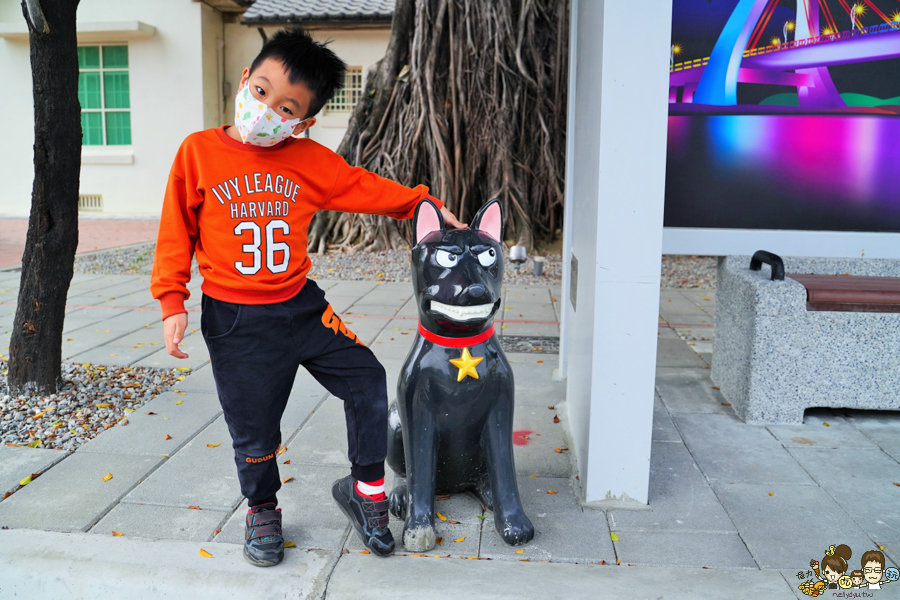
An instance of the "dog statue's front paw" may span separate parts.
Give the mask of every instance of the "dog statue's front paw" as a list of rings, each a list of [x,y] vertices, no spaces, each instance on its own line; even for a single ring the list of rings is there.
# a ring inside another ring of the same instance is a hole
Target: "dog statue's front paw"
[[[534,526],[526,515],[522,512],[518,512],[505,515],[495,514],[495,527],[497,532],[505,543],[512,546],[522,545],[531,541],[535,534]]]
[[[403,544],[406,550],[413,552],[423,552],[432,549],[436,544],[436,534],[432,518],[425,515],[410,515],[406,521],[403,532]]]
[[[406,517],[408,502],[408,491],[407,484],[405,482],[395,485],[389,496],[389,510],[392,515],[399,519],[405,519]]]

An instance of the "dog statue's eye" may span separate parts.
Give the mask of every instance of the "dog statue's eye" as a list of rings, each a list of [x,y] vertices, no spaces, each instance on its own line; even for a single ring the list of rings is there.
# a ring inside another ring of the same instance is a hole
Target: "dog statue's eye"
[[[480,264],[484,267],[489,267],[493,265],[496,261],[496,254],[495,249],[491,248],[477,255]]]
[[[438,250],[435,256],[437,263],[441,266],[447,268],[452,268],[458,264],[458,257],[457,255],[445,250]]]

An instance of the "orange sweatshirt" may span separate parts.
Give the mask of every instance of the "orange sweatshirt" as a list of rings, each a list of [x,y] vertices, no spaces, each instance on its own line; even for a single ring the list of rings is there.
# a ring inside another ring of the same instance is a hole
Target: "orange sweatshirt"
[[[293,297],[303,286],[312,263],[306,253],[309,222],[316,211],[325,210],[384,215],[400,219],[411,218],[419,201],[429,195],[425,185],[411,189],[360,168],[348,166],[341,156],[309,139],[291,139],[270,148],[247,145],[230,138],[222,127],[192,134],[181,144],[170,173],[163,207],[150,287],[153,297],[161,302],[163,318],[185,311],[192,257],[195,252],[203,280],[202,292],[219,300],[242,304],[267,304],[281,302]]]

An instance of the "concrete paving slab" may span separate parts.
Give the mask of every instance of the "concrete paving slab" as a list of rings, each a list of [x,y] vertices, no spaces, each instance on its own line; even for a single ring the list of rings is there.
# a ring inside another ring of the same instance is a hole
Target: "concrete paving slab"
[[[851,517],[875,542],[889,548],[900,549],[900,513],[897,509],[900,504],[900,487],[895,486],[894,482],[900,482],[900,464],[877,448],[791,448],[791,453],[800,464],[813,478]]]
[[[194,370],[182,381],[177,384],[177,388],[181,391],[188,392],[216,393],[216,388],[213,376],[211,365],[207,364]]]
[[[230,438],[223,418],[219,417],[162,465],[124,498],[123,502],[138,504],[151,504],[180,507],[196,505],[203,509],[231,511],[240,503],[242,497],[240,491]],[[211,449],[207,444],[220,444]]]
[[[561,419],[566,416],[564,403],[560,403],[556,410],[549,410],[545,407],[533,406],[519,406],[515,409],[513,428],[514,456],[517,474],[527,476],[534,474],[543,477],[568,478],[572,470],[568,454],[554,452],[555,448],[570,447],[563,423],[553,423],[553,417],[562,412]]]
[[[85,531],[110,509],[129,491],[157,467],[164,459],[159,457],[85,453],[75,453],[60,462],[37,479],[0,503],[0,525],[12,528],[28,528],[61,531]],[[103,477],[112,472],[113,478],[103,482]]]
[[[662,323],[658,328],[658,335],[659,339],[673,339],[680,340],[681,338],[674,330],[666,324]]]
[[[733,446],[744,448],[751,446],[770,448],[780,448],[781,444],[764,426],[744,423],[734,415],[702,414],[689,413],[673,413],[672,417],[682,436],[689,447],[693,446],[710,445]]]
[[[608,520],[612,531],[670,531],[690,533],[737,533],[737,529],[722,507],[704,476],[683,444],[668,442],[653,442],[651,456],[651,472],[648,501],[653,511],[615,510],[608,511]],[[645,562],[644,564],[659,564],[684,565],[689,564],[682,562]],[[713,566],[712,564],[691,562],[691,566]],[[677,545],[670,547],[670,551],[677,550]],[[730,563],[726,566],[745,566]],[[727,542],[725,547],[730,547],[731,542]],[[620,552],[619,558],[625,561]]]
[[[491,513],[485,513],[479,500],[478,501],[472,493],[461,493],[457,494],[452,494],[448,499],[443,496],[437,496],[435,500],[435,510],[446,516],[450,520],[459,521],[460,525],[477,525],[487,521],[493,523]],[[393,488],[393,478],[390,487],[386,487],[387,491]],[[488,519],[481,519],[478,517],[487,515]],[[455,539],[460,536],[454,536]],[[454,524],[444,523],[448,525]],[[452,534],[452,526],[450,529]]]
[[[727,445],[699,445],[695,443],[687,442],[693,456],[708,479],[715,484],[743,482],[750,484],[774,484],[815,485],[810,477],[784,448],[750,446],[745,448]]]
[[[371,291],[364,296],[365,304],[378,305],[389,305],[399,308],[407,302],[413,295],[412,283],[388,282],[377,286]]]
[[[368,346],[372,344],[387,323],[387,319],[375,318],[351,317],[343,320],[344,322],[351,331],[356,334],[361,341]]]
[[[76,363],[82,364],[87,363],[102,365],[117,366],[129,366],[142,359],[158,351],[158,347],[146,346],[136,348],[107,345],[103,345],[86,351],[71,355],[69,359]]]
[[[386,316],[391,317],[395,316],[402,305],[401,303],[393,304],[370,304],[367,296],[356,302],[343,312],[345,320],[350,319],[354,316]]]
[[[86,310],[104,315],[109,315],[99,324],[94,328],[105,332],[107,329],[111,332],[118,332],[120,335],[138,330],[148,325],[152,326],[159,322],[159,314],[154,312],[148,311],[133,310],[91,308]],[[118,311],[123,310],[119,315],[110,314],[110,311]]]
[[[811,409],[806,411],[801,425],[770,425],[766,428],[786,447],[791,448],[795,447],[862,448],[877,449],[875,443],[850,424],[845,418],[835,415],[830,409]],[[896,431],[900,434],[900,428]]]
[[[893,411],[879,411],[841,410],[842,414],[846,414],[849,422],[860,431],[896,460],[900,463],[900,413]]]
[[[140,407],[128,417],[129,422],[127,426],[119,424],[103,432],[95,438],[79,448],[77,452],[109,453],[139,455],[158,457],[164,454],[173,456],[180,448],[223,413],[217,398],[214,394],[198,393],[194,392],[184,395],[166,392]],[[180,406],[174,403],[181,401]],[[146,415],[152,411],[154,415]]]
[[[334,481],[347,475],[349,470],[342,468],[306,465],[285,465],[279,460],[279,470],[281,478],[294,477],[292,481],[285,483],[277,494],[279,506],[283,514],[283,533],[286,541],[293,541],[300,551],[313,548],[339,551],[344,543],[347,532],[349,521],[332,498],[331,487]],[[247,508],[245,500],[229,519],[215,540],[216,544],[223,543],[243,543]]]
[[[602,560],[615,565],[615,555],[609,533],[606,517],[603,512],[590,509],[584,509],[576,502],[569,479],[518,477],[518,484],[525,511],[535,526],[535,538],[527,545],[516,547],[507,546],[496,533],[492,515],[488,515],[483,526],[481,556],[501,560],[545,560],[557,562],[595,563]],[[556,494],[547,494],[548,490],[554,490]],[[525,549],[521,555],[515,551]]]
[[[14,491],[19,485],[19,481],[32,474],[42,473],[66,457],[68,453],[63,451],[39,448],[15,447],[0,445],[0,498],[5,493]]]
[[[700,308],[693,302],[677,290],[661,290],[660,295],[660,314],[696,314],[702,312]]]
[[[701,328],[702,325],[705,328],[714,328],[714,318],[706,313],[697,309],[697,313],[685,314],[678,314],[666,313],[662,315],[665,323],[674,328]]]
[[[847,544],[852,549],[870,548],[874,543],[853,521],[851,517],[822,489],[816,486],[780,485],[754,485],[740,483],[717,486],[716,492],[755,560],[762,569],[807,570],[811,559],[820,560],[830,545]]]
[[[667,409],[657,393],[654,398],[653,428],[652,441],[657,442],[682,442],[681,437],[675,426]]]
[[[328,289],[326,296],[330,300],[331,296],[352,296],[360,298],[372,291],[378,286],[377,282],[359,281],[340,281]]]
[[[504,297],[505,305],[509,305],[517,303],[522,304],[545,304],[551,302],[550,290],[545,286],[511,285],[504,286],[505,295]]]
[[[90,532],[99,535],[110,535],[112,531],[120,532],[127,537],[202,542],[212,539],[215,530],[221,527],[231,513],[223,511],[201,510],[173,507],[120,503],[93,527]]]
[[[108,309],[104,310],[85,308],[66,310],[63,332],[69,337],[74,337],[73,334],[78,334],[82,330],[91,331],[97,327],[97,325],[107,319],[124,314],[129,311],[126,309]]]
[[[704,367],[700,368],[682,368],[658,367],[656,371],[656,388],[659,395],[668,410],[672,413],[707,413],[733,415],[732,408],[723,405],[726,401],[719,391],[714,388],[714,384],[710,378],[710,370]]]
[[[120,347],[131,347],[135,346],[144,347],[149,347],[157,350],[164,346],[163,329],[163,324],[160,322],[155,324],[143,327],[131,333],[116,339],[108,344],[109,346]]]
[[[714,339],[715,329],[712,327],[683,327],[677,326],[672,328],[674,328],[678,336],[696,349],[699,345],[695,342],[709,342]],[[709,351],[711,353],[711,345]]]
[[[619,540],[614,542],[617,557],[623,564],[642,566],[697,567],[711,569],[758,569],[757,565],[738,533],[716,533],[685,531],[624,531],[618,534]]]
[[[0,574],[0,588],[7,597],[27,598],[42,597],[62,600],[93,598],[127,598],[131,600],[155,600],[161,598],[190,598],[194,600],[245,600],[249,598],[283,598],[310,599],[323,597],[328,577],[338,557],[335,553],[320,551],[288,551],[283,564],[265,570],[251,565],[242,558],[242,545],[171,541],[152,542],[124,537],[10,530],[0,532],[0,560],[5,565]],[[214,558],[204,558],[198,553],[201,548],[209,550]]]
[[[791,592],[780,574],[774,571],[694,569],[684,568],[620,567],[615,566],[505,562],[405,557],[383,561],[369,555],[350,554],[342,556],[329,581],[327,600],[357,600],[360,589],[365,589],[370,598],[390,597],[396,600],[418,600],[422,598],[478,598],[482,600],[517,600],[525,596],[536,598],[563,598],[574,600],[596,600],[599,596],[627,600],[664,598],[668,600],[708,600],[739,596],[742,590],[752,590],[754,596],[782,598]]]
[[[282,416],[281,425],[286,428],[300,429],[316,412],[329,395],[323,388],[321,391],[310,391],[302,392],[298,390],[290,395],[286,408]]]
[[[557,337],[560,335],[559,324],[529,323],[520,323],[507,321],[500,326],[500,334],[514,336]]]
[[[516,389],[515,403],[517,411],[519,406],[536,406],[545,408],[549,405],[555,405],[564,401],[566,397],[566,382],[553,380],[553,370],[559,367],[558,355],[542,355],[511,353],[506,353],[513,371]]]
[[[407,556],[411,554],[422,555],[433,558],[440,556],[445,558],[448,554],[453,558],[478,556],[481,541],[482,529],[481,523],[475,524],[451,524],[441,521],[436,522],[437,537],[442,541],[432,549],[423,553],[411,552],[405,549],[402,543],[402,535],[404,522],[392,516],[390,521],[389,528],[395,540],[394,556]],[[351,529],[344,546],[351,554],[360,554],[365,548],[355,530]]]
[[[323,465],[349,467],[346,422],[343,401],[330,396],[316,411],[302,428],[282,458],[292,460],[292,464]]]
[[[671,339],[658,339],[657,348],[657,368],[664,367],[682,367],[705,368],[707,365],[684,341]]]

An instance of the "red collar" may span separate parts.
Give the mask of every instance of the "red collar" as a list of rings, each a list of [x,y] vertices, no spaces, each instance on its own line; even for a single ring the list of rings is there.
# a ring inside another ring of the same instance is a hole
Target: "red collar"
[[[493,323],[488,330],[475,336],[455,338],[441,336],[426,330],[420,322],[418,324],[418,331],[424,338],[438,345],[448,347],[459,348],[470,347],[482,343],[494,335],[494,328]]]

